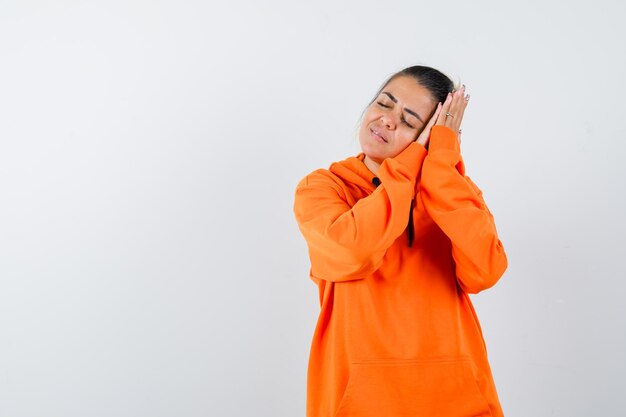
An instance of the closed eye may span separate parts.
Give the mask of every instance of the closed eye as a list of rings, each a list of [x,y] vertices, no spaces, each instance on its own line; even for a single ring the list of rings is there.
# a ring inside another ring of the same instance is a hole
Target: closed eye
[[[413,129],[415,129],[415,127],[411,125],[402,117],[402,122],[405,124],[409,127]],[[380,106],[385,108],[389,108],[392,106],[385,105],[381,102],[377,102]]]

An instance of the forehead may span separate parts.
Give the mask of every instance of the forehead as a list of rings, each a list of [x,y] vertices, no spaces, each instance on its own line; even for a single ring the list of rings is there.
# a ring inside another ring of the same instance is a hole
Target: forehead
[[[434,105],[435,101],[429,90],[417,83],[417,81],[410,77],[404,76],[396,78],[390,82],[382,89],[381,94],[385,97],[389,97],[383,92],[390,92],[398,101],[398,103],[411,109],[417,111],[421,114],[420,110],[427,112]]]

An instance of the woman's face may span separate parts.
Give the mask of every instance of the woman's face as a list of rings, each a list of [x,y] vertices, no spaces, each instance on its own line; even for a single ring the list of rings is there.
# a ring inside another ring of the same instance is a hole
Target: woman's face
[[[413,78],[406,76],[400,76],[388,83],[374,101],[366,110],[359,131],[359,141],[366,158],[378,165],[386,158],[396,156],[417,138],[430,118],[434,113],[437,103],[429,91],[417,83]]]

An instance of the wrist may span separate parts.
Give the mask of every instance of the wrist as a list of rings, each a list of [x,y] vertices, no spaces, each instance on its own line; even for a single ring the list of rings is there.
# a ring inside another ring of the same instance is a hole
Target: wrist
[[[460,152],[460,146],[458,138],[458,133],[451,128],[447,126],[443,125],[434,125],[431,130],[430,138],[429,143],[432,150],[440,149],[444,149],[453,150]]]

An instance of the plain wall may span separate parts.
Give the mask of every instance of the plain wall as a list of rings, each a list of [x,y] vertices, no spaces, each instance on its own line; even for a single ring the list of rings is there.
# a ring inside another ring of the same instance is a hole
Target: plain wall
[[[619,416],[626,407],[623,384],[626,374],[625,239],[626,187],[624,110],[626,59],[623,50],[625,6],[620,2],[502,2],[328,1],[211,2],[207,1],[0,1],[0,417],[139,416],[304,416],[306,371],[310,344],[319,309],[317,288],[310,279],[307,247],[292,212],[295,185],[306,173],[359,152],[356,130],[359,116],[382,82],[395,71],[414,64],[433,65],[465,83],[472,98],[464,115],[462,151],[468,174],[483,191],[509,258],[509,268],[494,288],[472,296],[482,326],[499,395],[507,416]]]

